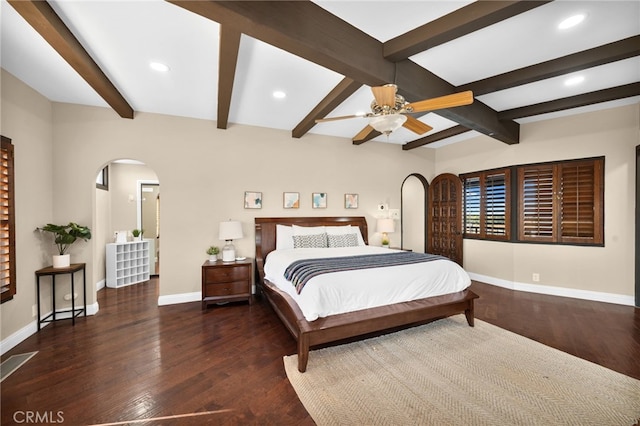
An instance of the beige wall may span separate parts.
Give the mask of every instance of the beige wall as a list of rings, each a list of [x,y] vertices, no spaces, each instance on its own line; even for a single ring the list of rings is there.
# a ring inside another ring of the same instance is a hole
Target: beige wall
[[[162,187],[161,222],[163,252],[159,295],[166,297],[197,294],[200,289],[200,267],[206,256],[204,250],[211,244],[223,245],[217,238],[218,223],[229,218],[242,221],[246,237],[235,244],[241,254],[253,256],[253,217],[260,216],[322,215],[364,215],[369,221],[371,244],[380,244],[375,231],[376,205],[387,202],[391,208],[400,208],[400,184],[409,173],[420,173],[430,180],[439,172],[459,173],[512,164],[601,155],[606,155],[606,248],[546,246],[465,241],[465,265],[471,272],[509,281],[530,282],[531,271],[541,273],[541,284],[625,295],[633,295],[633,244],[634,148],[639,142],[639,105],[522,126],[522,144],[511,147],[483,136],[438,150],[422,149],[402,151],[399,146],[372,142],[356,147],[347,139],[311,135],[294,140],[287,131],[236,125],[220,131],[212,121],[140,113],[132,120],[122,119],[110,109],[52,103],[3,71],[2,75],[1,132],[16,143],[16,189],[18,293],[13,300],[0,305],[3,350],[36,330],[32,312],[35,299],[34,271],[49,264],[54,247],[32,230],[48,222],[74,221],[92,226],[94,239],[71,247],[73,262],[87,262],[88,304],[95,307],[97,286],[104,278],[104,245],[113,236],[113,196],[95,189],[96,173],[114,159],[130,158],[142,161],[154,172]],[[264,206],[260,211],[243,209],[243,194],[246,190],[263,192]],[[301,192],[301,209],[291,210],[282,209],[283,191]],[[311,192],[328,192],[328,209],[311,209]],[[343,206],[344,193],[360,194],[360,209],[346,211]],[[391,235],[391,245],[399,245],[399,232]],[[567,266],[559,266],[557,259],[562,259]]]
[[[516,244],[470,240],[465,240],[464,246],[465,268],[470,272],[518,284],[533,284],[630,296],[634,296],[634,224],[635,146],[639,144],[639,104],[529,124],[521,126],[521,143],[510,147],[484,136],[438,149],[436,156],[436,173],[451,172],[456,174],[518,164],[600,156],[605,156],[605,247],[554,246],[534,244]],[[540,282],[532,283],[532,273],[540,273]]]
[[[53,129],[51,103],[8,73],[2,71],[0,84],[2,100],[1,105],[0,133],[12,139],[14,145],[15,165],[16,261],[16,279],[17,293],[13,299],[0,305],[1,328],[0,333],[3,343],[13,333],[31,324],[31,329],[24,331],[25,337],[36,330],[32,309],[36,301],[35,270],[51,264],[51,256],[56,251],[51,239],[45,239],[34,229],[54,220],[54,196],[52,179],[53,167],[51,159],[53,155],[52,133]],[[42,287],[46,287],[42,299],[44,305],[50,306],[50,292],[47,285]],[[66,219],[79,219],[74,214]]]

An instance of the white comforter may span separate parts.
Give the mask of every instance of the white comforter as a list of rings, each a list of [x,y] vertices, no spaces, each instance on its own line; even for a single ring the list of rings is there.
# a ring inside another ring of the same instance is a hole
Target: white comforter
[[[272,251],[267,257],[264,266],[265,278],[290,295],[297,303],[308,321],[312,321],[318,318],[341,313],[462,291],[470,285],[471,280],[467,273],[456,263],[448,260],[437,260],[424,263],[349,271],[336,272],[320,275],[310,279],[299,295],[292,283],[284,278],[284,272],[288,265],[297,260],[313,258],[362,255],[364,254],[389,253],[391,249],[368,246],[338,248],[303,248]]]

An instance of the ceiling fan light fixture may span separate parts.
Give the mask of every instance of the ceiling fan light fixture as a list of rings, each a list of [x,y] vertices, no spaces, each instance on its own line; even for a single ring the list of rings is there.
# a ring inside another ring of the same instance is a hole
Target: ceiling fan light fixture
[[[388,136],[392,132],[402,126],[407,119],[406,115],[400,114],[385,114],[387,115],[382,115],[371,118],[369,125],[379,132],[386,134]]]

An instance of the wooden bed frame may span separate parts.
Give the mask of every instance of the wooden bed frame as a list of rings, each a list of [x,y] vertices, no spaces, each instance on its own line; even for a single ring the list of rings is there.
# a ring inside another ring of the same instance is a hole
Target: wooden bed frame
[[[298,361],[298,370],[302,372],[306,371],[310,347],[370,333],[445,317],[464,312],[469,326],[474,326],[474,300],[479,297],[469,289],[450,294],[329,316],[310,322],[305,319],[299,307],[291,297],[264,278],[264,261],[267,255],[276,248],[276,225],[327,226],[345,225],[358,226],[365,241],[368,239],[368,229],[365,217],[287,217],[285,218],[255,218],[256,265],[259,278],[258,287],[266,297],[283,323],[297,341]]]

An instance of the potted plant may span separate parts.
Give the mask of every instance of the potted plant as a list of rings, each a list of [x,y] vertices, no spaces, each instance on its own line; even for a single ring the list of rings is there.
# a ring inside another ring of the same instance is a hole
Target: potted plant
[[[217,256],[219,253],[219,248],[216,246],[210,246],[207,250],[206,252],[209,256],[209,261],[212,262],[217,261]]]
[[[130,232],[132,232],[132,236],[134,237],[134,241],[140,241],[142,237],[144,230],[142,229],[134,229]]]
[[[67,249],[78,239],[82,239],[85,241],[91,239],[91,230],[87,227],[70,221],[67,225],[62,225],[48,224],[38,229],[42,231],[49,232],[54,235],[54,242],[58,249],[59,254],[53,256],[53,268],[69,267],[70,263],[70,258],[69,254],[66,254]]]

